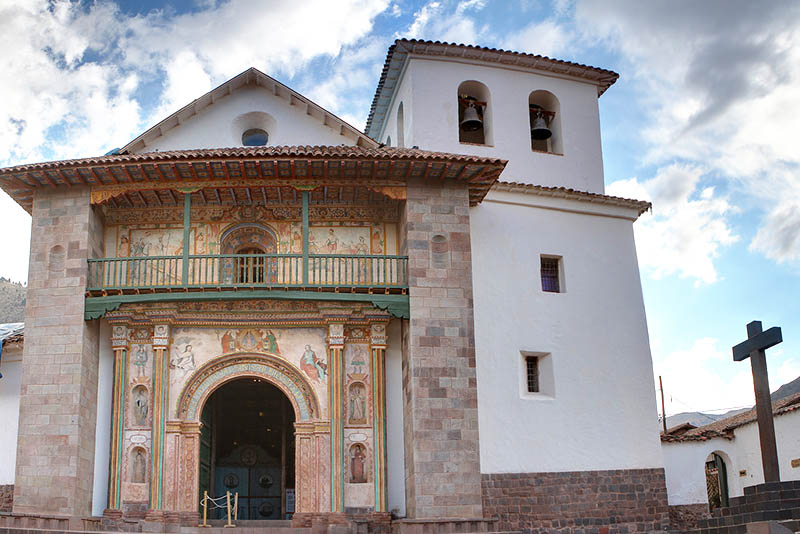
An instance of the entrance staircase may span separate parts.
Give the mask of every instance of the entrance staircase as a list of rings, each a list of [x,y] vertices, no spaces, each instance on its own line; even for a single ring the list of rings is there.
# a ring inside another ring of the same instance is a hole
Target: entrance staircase
[[[800,481],[766,483],[744,488],[744,495],[730,499],[729,506],[714,510],[711,518],[700,520],[698,524],[699,529],[689,532],[693,534],[746,534],[748,524],[764,522],[775,522],[788,529],[792,532],[800,532]]]
[[[497,531],[496,522],[492,520],[402,520],[376,527],[368,521],[353,520],[349,525],[332,524],[309,527],[292,527],[290,520],[241,520],[236,522],[234,528],[225,528],[225,520],[209,520],[209,527],[173,525],[166,529],[160,524],[131,521],[121,532],[134,532],[148,534],[478,534],[520,534],[516,532]],[[103,530],[100,518],[73,518],[0,514],[0,534],[118,534],[120,531]]]

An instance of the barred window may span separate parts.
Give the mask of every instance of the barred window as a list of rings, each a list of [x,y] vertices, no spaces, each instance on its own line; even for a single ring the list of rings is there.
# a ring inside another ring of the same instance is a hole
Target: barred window
[[[527,391],[530,393],[534,393],[539,392],[539,380],[538,357],[532,356],[527,356],[526,359]]]
[[[541,274],[542,290],[546,292],[561,292],[560,275],[560,258],[542,256],[541,261],[540,270]]]

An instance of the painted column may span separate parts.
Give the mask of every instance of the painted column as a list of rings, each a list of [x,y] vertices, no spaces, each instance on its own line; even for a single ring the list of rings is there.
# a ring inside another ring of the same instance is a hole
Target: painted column
[[[121,501],[124,416],[126,407],[128,335],[128,328],[120,325],[115,325],[112,332],[112,347],[114,354],[114,373],[112,414],[109,481],[109,510],[120,510]]]
[[[193,190],[182,190],[184,194],[184,207],[183,232],[182,275],[183,286],[189,286],[189,247],[191,223],[191,194]]]
[[[328,377],[330,398],[329,410],[331,429],[331,512],[344,512],[344,460],[343,441],[344,433],[343,400],[344,368],[343,364],[344,342],[344,324],[330,324],[328,340],[329,356],[329,370]]]
[[[309,191],[302,191],[302,234],[303,276],[302,281],[304,286],[308,286],[309,271],[309,197]]]
[[[181,422],[181,442],[178,456],[179,468],[179,506],[181,512],[188,512],[197,513],[199,509],[199,480],[198,476],[201,423],[193,421]]]
[[[316,504],[318,500],[317,489],[313,475],[315,466],[313,434],[314,422],[298,421],[295,425],[295,478],[296,482],[295,491],[295,514],[309,513],[318,511]]]
[[[376,323],[371,325],[370,339],[371,347],[373,418],[374,442],[375,484],[375,512],[387,512],[388,502],[386,471],[386,419],[385,374],[386,328],[385,323]]]
[[[154,357],[153,364],[153,398],[152,439],[150,489],[150,510],[163,510],[163,492],[166,421],[168,408],[169,370],[168,361],[169,325],[156,325],[154,329],[153,344]]]

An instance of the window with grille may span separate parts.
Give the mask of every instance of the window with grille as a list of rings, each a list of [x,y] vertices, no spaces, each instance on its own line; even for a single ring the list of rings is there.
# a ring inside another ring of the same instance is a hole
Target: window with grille
[[[263,257],[250,257],[238,258],[239,263],[238,278],[238,283],[264,283],[265,279],[265,258]],[[249,255],[264,254],[264,251],[256,247],[242,249],[238,254]]]
[[[542,256],[541,259],[540,271],[541,275],[542,290],[547,292],[561,293],[560,273],[560,258],[554,257],[548,257]]]
[[[525,357],[526,365],[527,391],[530,393],[536,393],[540,391],[539,386],[539,380],[538,357],[532,356]]]

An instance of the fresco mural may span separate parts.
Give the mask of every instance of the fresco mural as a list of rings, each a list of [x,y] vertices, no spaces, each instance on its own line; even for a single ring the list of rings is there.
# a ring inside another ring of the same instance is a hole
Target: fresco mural
[[[174,417],[181,390],[195,371],[211,360],[224,354],[239,353],[261,353],[279,356],[300,369],[309,380],[319,400],[323,414],[327,415],[327,380],[326,333],[324,328],[215,328],[177,327],[173,329],[173,339],[170,349],[170,377],[169,392],[170,412]]]
[[[330,223],[320,222],[312,225],[309,229],[310,254],[397,254],[396,223],[372,223],[366,222]],[[161,225],[143,224],[139,225],[109,225],[105,227],[106,257],[178,256],[182,254],[183,242],[183,228],[175,224]],[[190,254],[211,255],[220,253],[220,236],[230,225],[212,221],[193,222],[190,231]],[[260,222],[275,230],[278,237],[277,249],[280,254],[302,254],[302,226],[300,222]]]

